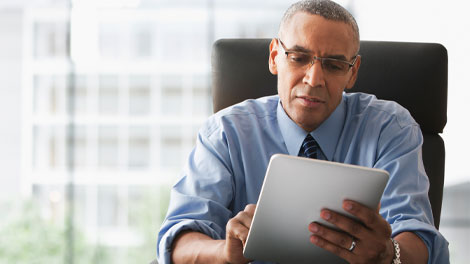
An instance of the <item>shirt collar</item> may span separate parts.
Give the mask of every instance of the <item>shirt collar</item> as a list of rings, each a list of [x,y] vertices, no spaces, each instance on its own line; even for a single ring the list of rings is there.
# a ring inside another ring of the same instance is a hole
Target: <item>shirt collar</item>
[[[335,110],[319,127],[310,133],[318,143],[321,149],[329,161],[333,161],[333,156],[343,128],[346,112],[345,98],[343,98],[341,102]],[[289,155],[297,156],[302,143],[307,134],[304,130],[288,117],[283,108],[280,99],[277,108],[277,117],[280,129],[286,145]]]

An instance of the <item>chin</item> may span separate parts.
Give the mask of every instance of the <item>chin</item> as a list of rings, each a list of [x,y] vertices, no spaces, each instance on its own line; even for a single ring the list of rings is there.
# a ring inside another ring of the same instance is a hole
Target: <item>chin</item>
[[[308,120],[300,120],[300,122],[296,122],[298,125],[308,132],[310,132],[316,129],[319,125],[319,123],[310,119]]]

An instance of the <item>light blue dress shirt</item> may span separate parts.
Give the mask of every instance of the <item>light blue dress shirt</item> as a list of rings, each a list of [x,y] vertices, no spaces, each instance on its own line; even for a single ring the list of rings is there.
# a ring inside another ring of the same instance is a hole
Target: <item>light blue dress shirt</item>
[[[171,245],[175,236],[184,230],[194,230],[205,234],[215,239],[224,239],[226,223],[248,204],[256,204],[262,185],[268,163],[273,154],[280,153],[297,156],[302,143],[307,133],[290,119],[283,110],[278,95],[249,100],[225,109],[211,116],[198,133],[197,143],[179,179],[172,189],[168,213],[158,236],[157,255],[159,263],[170,263]],[[428,194],[429,182],[423,166],[421,150],[423,139],[419,126],[413,119],[407,110],[394,102],[379,100],[372,95],[357,93],[343,93],[343,100],[327,120],[311,134],[317,141],[327,160],[387,170],[391,175],[382,197],[380,213],[391,225],[393,232],[392,236],[405,231],[413,231],[425,241],[429,254],[429,263],[449,263],[448,243],[442,235],[435,229]]]

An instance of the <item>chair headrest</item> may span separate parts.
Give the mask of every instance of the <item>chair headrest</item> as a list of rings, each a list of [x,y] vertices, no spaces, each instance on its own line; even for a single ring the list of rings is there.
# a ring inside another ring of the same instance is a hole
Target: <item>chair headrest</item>
[[[355,87],[346,92],[362,92],[374,94],[381,99],[396,101],[409,110],[413,117],[420,125],[424,133],[441,133],[447,121],[447,51],[443,45],[432,43],[389,42],[376,41],[361,41],[361,48],[359,54],[363,57]],[[256,98],[277,93],[277,78],[269,72],[268,64],[270,39],[221,39],[214,44],[212,55],[212,87],[214,112],[249,98]]]

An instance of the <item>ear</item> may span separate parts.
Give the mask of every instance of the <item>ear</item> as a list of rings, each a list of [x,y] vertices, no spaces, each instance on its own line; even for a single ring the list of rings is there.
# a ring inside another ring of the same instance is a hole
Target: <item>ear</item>
[[[270,72],[274,75],[278,75],[276,60],[275,61],[277,54],[278,56],[278,43],[277,39],[273,38],[271,42],[269,47],[270,51],[269,58],[269,68]]]
[[[346,89],[351,89],[354,85],[357,79],[357,77],[359,69],[361,62],[361,56],[359,55],[357,55],[356,63],[354,65],[351,70],[352,72],[352,74],[348,83]]]

